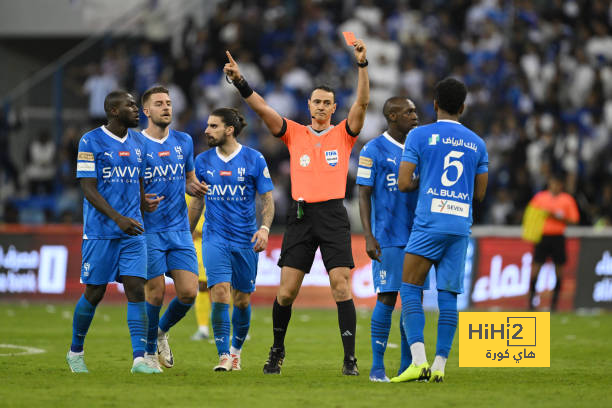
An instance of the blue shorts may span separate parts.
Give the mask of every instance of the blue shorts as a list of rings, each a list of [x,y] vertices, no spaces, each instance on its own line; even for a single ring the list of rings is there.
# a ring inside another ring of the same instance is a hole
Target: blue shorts
[[[198,275],[198,262],[191,234],[187,229],[183,231],[168,231],[145,234],[146,238],[148,259],[147,278],[149,280],[165,274],[170,275],[169,272],[173,270],[186,270]]]
[[[116,281],[121,282],[120,276],[134,276],[146,279],[147,275],[147,258],[146,241],[143,235],[124,238],[110,239],[91,239],[83,240],[82,247],[81,279],[82,283],[94,285],[102,285]]]
[[[403,271],[404,251],[404,247],[386,247],[381,249],[382,253],[380,258],[381,262],[374,260],[372,262],[372,273],[374,288],[376,293],[399,292],[401,287]],[[429,287],[429,277],[428,275],[423,286],[426,291]]]
[[[466,256],[469,240],[468,236],[445,234],[412,230],[405,252],[421,256],[430,260],[434,263],[436,270],[436,285],[438,290],[443,290],[456,293],[463,293],[463,285]]]
[[[229,282],[233,288],[245,293],[250,293],[254,292],[257,272],[258,258],[259,254],[255,252],[252,248],[240,248],[217,242],[203,241],[202,246],[202,254],[208,280],[207,283],[209,288],[218,283]]]

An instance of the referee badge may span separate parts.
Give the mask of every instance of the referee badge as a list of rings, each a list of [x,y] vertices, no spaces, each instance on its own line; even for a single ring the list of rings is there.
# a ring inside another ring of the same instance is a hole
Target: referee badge
[[[327,162],[330,166],[334,167],[337,165],[338,161],[338,151],[336,150],[332,150],[328,151],[325,151],[325,158]]]
[[[300,166],[305,167],[307,167],[310,163],[310,157],[306,154],[305,154],[300,157]]]

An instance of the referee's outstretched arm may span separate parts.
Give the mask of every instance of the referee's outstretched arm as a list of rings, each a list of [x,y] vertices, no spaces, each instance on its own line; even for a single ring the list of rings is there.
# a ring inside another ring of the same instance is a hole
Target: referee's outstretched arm
[[[283,118],[272,108],[268,104],[259,94],[252,90],[246,81],[241,75],[237,62],[233,58],[229,51],[225,51],[229,62],[224,65],[224,72],[227,76],[234,84],[239,91],[241,95],[254,112],[262,119],[272,134],[276,135],[280,133],[283,125]],[[363,125],[363,118],[361,123]]]
[[[366,57],[366,47],[363,41],[359,39],[353,44],[354,48],[354,52],[358,65],[358,75],[357,96],[355,101],[351,107],[348,114],[347,123],[349,128],[353,134],[358,134],[362,129],[364,122],[367,108],[369,101],[369,78],[367,68],[368,63]]]

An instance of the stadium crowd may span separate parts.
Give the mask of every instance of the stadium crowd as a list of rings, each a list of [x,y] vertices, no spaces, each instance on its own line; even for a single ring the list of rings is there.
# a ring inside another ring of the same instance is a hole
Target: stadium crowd
[[[0,116],[0,203],[4,222],[80,222],[82,202],[75,174],[78,139],[86,129],[104,122],[103,101],[106,94],[119,86],[138,95],[157,82],[170,88],[176,120],[173,127],[193,135],[196,154],[207,148],[202,136],[208,114],[218,106],[235,106],[242,110],[249,124],[241,136],[243,142],[265,154],[275,185],[276,223],[281,226],[290,202],[289,155],[226,81],[222,71],[227,48],[233,53],[250,85],[281,115],[308,123],[307,95],[315,84],[327,84],[335,89],[339,109],[334,117],[345,117],[356,82],[353,57],[340,32],[352,31],[367,43],[371,89],[370,106],[350,166],[347,199],[357,217],[356,173],[358,152],[365,143],[385,130],[382,105],[391,95],[404,95],[416,102],[421,124],[433,121],[433,87],[438,80],[452,74],[469,85],[468,108],[461,121],[484,138],[489,154],[489,192],[483,205],[474,212],[475,224],[517,225],[532,194],[543,189],[550,174],[561,172],[565,175],[565,189],[577,199],[583,225],[612,225],[612,64],[612,4],[604,0],[530,0],[338,1],[259,0],[221,2],[203,25],[188,18],[177,36],[161,41],[144,37],[136,41],[106,40],[99,59],[68,74],[83,92],[83,104],[88,105],[89,122],[66,123],[62,141],[55,143],[48,132],[41,132],[28,147],[26,158],[9,157],[8,142],[28,139],[14,136],[24,131],[19,116],[4,110]],[[21,205],[35,197],[35,207]]]

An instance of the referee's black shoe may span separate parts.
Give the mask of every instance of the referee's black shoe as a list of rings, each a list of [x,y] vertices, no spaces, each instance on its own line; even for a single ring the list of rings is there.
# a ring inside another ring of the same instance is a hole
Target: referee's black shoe
[[[279,348],[271,347],[268,359],[264,365],[263,370],[263,374],[281,374],[281,367],[285,356],[285,352],[284,348]]]
[[[343,375],[352,376],[358,376],[359,374],[358,368],[357,365],[357,360],[354,356],[350,356],[350,357],[344,359],[344,361],[342,371]]]

